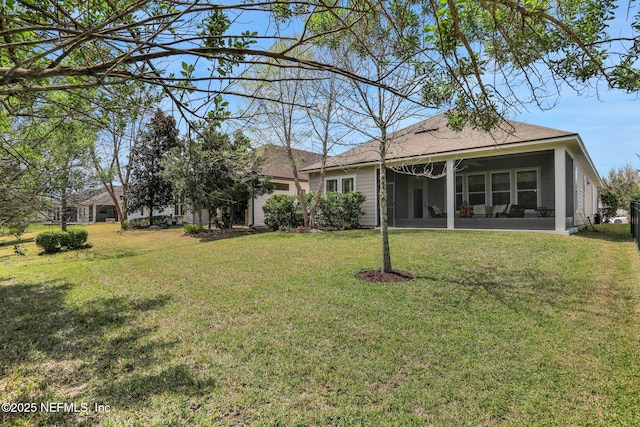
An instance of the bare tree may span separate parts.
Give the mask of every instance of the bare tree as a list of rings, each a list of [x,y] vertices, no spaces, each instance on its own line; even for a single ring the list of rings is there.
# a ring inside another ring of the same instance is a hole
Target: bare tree
[[[302,160],[295,150],[304,147],[310,137],[309,126],[309,117],[306,112],[309,107],[305,85],[314,78],[320,78],[313,75],[310,71],[297,68],[281,68],[277,62],[269,60],[269,63],[255,66],[248,72],[254,80],[264,82],[268,81],[272,83],[245,84],[246,91],[254,98],[247,112],[252,115],[251,128],[261,141],[267,141],[285,149],[294,180],[294,183],[300,204],[305,228],[309,226],[309,214],[303,189],[300,182],[299,166]],[[308,50],[303,53],[296,53],[298,57],[310,57]],[[280,42],[274,46],[273,51],[282,49]]]
[[[389,135],[396,130],[402,121],[417,116],[426,106],[421,102],[423,77],[413,59],[415,54],[422,49],[418,38],[409,38],[403,31],[404,22],[400,21],[393,23],[384,19],[386,11],[380,9],[379,13],[369,15],[366,21],[353,24],[347,32],[334,39],[324,39],[332,62],[354,74],[361,75],[396,89],[392,94],[381,87],[371,86],[354,79],[347,79],[352,89],[347,97],[347,103],[340,105],[351,113],[347,125],[370,140],[377,141],[376,152],[378,159],[378,200],[381,234],[381,272],[392,273],[392,267],[388,229],[387,172],[387,152],[390,142]],[[404,20],[417,18],[416,15],[399,15]],[[343,22],[343,18],[339,17],[338,22]]]
[[[110,91],[108,101],[112,106],[102,111],[103,116],[95,119],[101,123],[101,130],[96,141],[91,147],[91,158],[98,177],[103,186],[109,195],[115,207],[122,230],[125,229],[128,215],[127,208],[127,195],[131,172],[130,155],[139,141],[138,137],[154,110],[153,104],[159,101],[158,96],[151,91],[137,85],[133,87],[129,86],[113,87]],[[116,190],[119,184],[121,188],[121,196]]]

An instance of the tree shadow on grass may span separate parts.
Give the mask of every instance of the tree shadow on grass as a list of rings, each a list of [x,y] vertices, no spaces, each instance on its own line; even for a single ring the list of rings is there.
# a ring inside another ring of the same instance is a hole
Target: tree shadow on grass
[[[0,242],[0,248],[5,247],[13,246],[17,244],[21,244],[34,242],[36,238],[28,238],[24,239],[19,239],[21,240],[16,239],[8,241],[2,242]]]
[[[604,223],[590,226],[583,229],[578,233],[577,233],[572,236],[584,238],[616,242],[633,242],[633,236],[631,233],[631,229],[629,224],[610,224]]]
[[[99,298],[80,303],[69,303],[66,298],[73,285],[50,281],[41,283],[5,285],[0,287],[0,394],[5,402],[34,402],[38,404],[50,402],[87,403],[92,408],[95,403],[108,405],[114,410],[132,405],[140,406],[156,395],[168,392],[176,392],[191,395],[213,387],[212,382],[197,380],[186,365],[173,363],[168,356],[177,341],[156,338],[157,326],[148,326],[144,320],[149,312],[161,310],[172,298],[163,294],[152,298],[125,298],[121,297]],[[95,424],[103,413],[65,411],[52,413],[38,411],[34,413],[0,413],[0,424],[24,423],[42,425]]]
[[[445,275],[416,274],[415,278],[438,282],[444,282],[457,286],[460,291],[456,305],[468,306],[472,301],[481,299],[489,296],[501,304],[515,311],[524,311],[537,314],[542,307],[558,307],[570,296],[566,286],[566,280],[557,275],[528,270],[514,271],[491,265],[487,265],[475,268],[461,267]]]

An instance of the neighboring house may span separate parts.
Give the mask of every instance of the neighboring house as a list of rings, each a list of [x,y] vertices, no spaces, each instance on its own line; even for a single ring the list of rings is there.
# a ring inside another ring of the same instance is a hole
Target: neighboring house
[[[269,177],[274,189],[271,193],[253,197],[245,203],[241,202],[231,218],[234,224],[264,226],[264,213],[262,209],[267,199],[273,194],[296,194],[293,173],[285,148],[269,144],[256,149],[257,155],[265,159],[260,174],[263,178]],[[104,222],[108,217],[118,221],[116,210],[108,193],[104,191],[80,204],[77,210],[79,222]],[[192,212],[190,207],[176,204],[154,211],[154,217],[172,217],[179,222],[199,224],[200,220],[197,212]],[[316,153],[294,149],[293,154],[300,169],[320,161],[322,156]],[[149,215],[148,209],[144,208],[128,214],[128,220],[147,219]],[[307,173],[299,173],[300,185],[304,191],[309,191],[309,181]],[[208,224],[209,216],[207,209],[202,210],[202,224]],[[115,187],[117,199],[122,200],[122,187]]]
[[[87,223],[104,222],[111,219],[115,222],[119,222],[116,208],[109,193],[105,190],[86,200],[80,203],[77,208],[77,217],[79,222]],[[154,210],[154,216],[164,216],[168,217],[172,214],[177,219],[182,220],[183,210],[182,205],[173,205],[159,210]],[[148,209],[144,208],[137,211],[128,213],[128,219],[144,219],[148,218]],[[116,197],[121,205],[121,209],[123,209],[123,190],[121,186],[114,186],[114,192]],[[193,218],[189,217],[185,221]]]
[[[60,223],[63,215],[60,201],[53,198],[47,198],[48,204],[48,208],[43,212],[39,212],[39,218],[48,223]],[[67,204],[66,212],[64,213],[65,221],[68,223],[73,223],[78,222],[76,203],[71,199]]]
[[[390,227],[466,229],[521,229],[552,230],[565,233],[577,231],[597,214],[598,196],[602,183],[579,135],[575,133],[510,121],[490,134],[468,128],[458,132],[448,129],[445,115],[438,115],[391,134],[387,156],[387,172],[388,208],[388,223]],[[378,203],[378,182],[379,158],[376,141],[371,141],[327,160],[325,191],[360,191],[366,196],[361,226],[379,226]],[[303,170],[309,174],[311,188],[317,186],[320,171],[317,163]],[[431,169],[433,175],[443,175],[435,179],[419,175],[426,169]]]
[[[270,177],[270,181],[274,187],[274,191],[268,194],[252,197],[248,204],[248,223],[258,227],[265,226],[263,207],[270,196],[274,194],[289,194],[293,195],[297,194],[292,168],[285,147],[278,146],[271,144],[267,144],[256,149],[257,155],[265,159],[261,171],[261,177]],[[322,154],[296,149],[292,149],[293,155],[297,163],[298,169],[302,169],[306,167],[321,161]],[[300,172],[299,175],[299,180],[301,187],[305,192],[312,191],[318,187],[310,187],[308,174]]]
[[[87,223],[104,222],[109,218],[115,221],[119,221],[116,208],[111,197],[106,190],[84,201],[79,203],[77,209],[77,214],[78,222]],[[123,197],[122,186],[114,186],[114,192],[118,200],[121,201]]]

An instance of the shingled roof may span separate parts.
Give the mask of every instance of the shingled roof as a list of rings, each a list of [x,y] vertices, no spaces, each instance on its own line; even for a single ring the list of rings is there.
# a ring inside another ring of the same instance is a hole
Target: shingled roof
[[[97,194],[92,197],[81,203],[81,205],[95,205],[106,206],[113,205],[113,202],[109,194],[106,190]],[[117,199],[121,199],[122,195],[123,195],[123,191],[121,186],[114,186],[114,192]]]
[[[510,145],[521,143],[547,140],[577,136],[576,133],[513,121],[506,121],[501,126],[490,133],[485,132],[468,127],[459,132],[450,129],[447,125],[447,119],[443,113],[432,117],[391,134],[386,157],[388,161],[403,159],[422,158],[454,152]],[[327,159],[326,168],[358,165],[372,163],[379,161],[378,140],[371,140],[343,153]],[[309,166],[305,171],[311,171],[319,169],[320,163]]]
[[[260,173],[264,176],[270,176],[274,178],[294,180],[293,174],[285,147],[269,144],[256,148],[257,155],[266,158]],[[292,149],[295,160],[296,159],[299,170],[316,163],[320,163],[322,155],[317,153],[296,149]],[[301,181],[308,181],[307,175],[303,174],[299,177]]]

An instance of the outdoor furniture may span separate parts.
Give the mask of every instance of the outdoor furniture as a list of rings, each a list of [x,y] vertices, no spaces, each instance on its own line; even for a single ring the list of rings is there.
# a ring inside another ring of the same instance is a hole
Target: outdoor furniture
[[[509,205],[507,209],[507,216],[510,217],[524,217],[525,209],[525,207],[521,205]]]
[[[554,209],[549,208],[542,206],[540,206],[536,208],[536,211],[539,217],[549,217],[553,214],[554,210]]]
[[[469,206],[465,206],[463,205],[459,210],[459,214],[460,218],[468,218],[472,217],[472,208]]]
[[[483,216],[487,218],[493,215],[494,206],[488,206],[483,204],[481,205],[473,205],[473,216]]]
[[[502,205],[497,205],[493,206],[493,214],[496,218],[501,216],[505,216],[508,205],[506,204],[500,204]]]
[[[446,217],[446,213],[441,212],[439,208],[436,206],[428,206],[428,210],[431,217],[434,218],[442,218]]]

